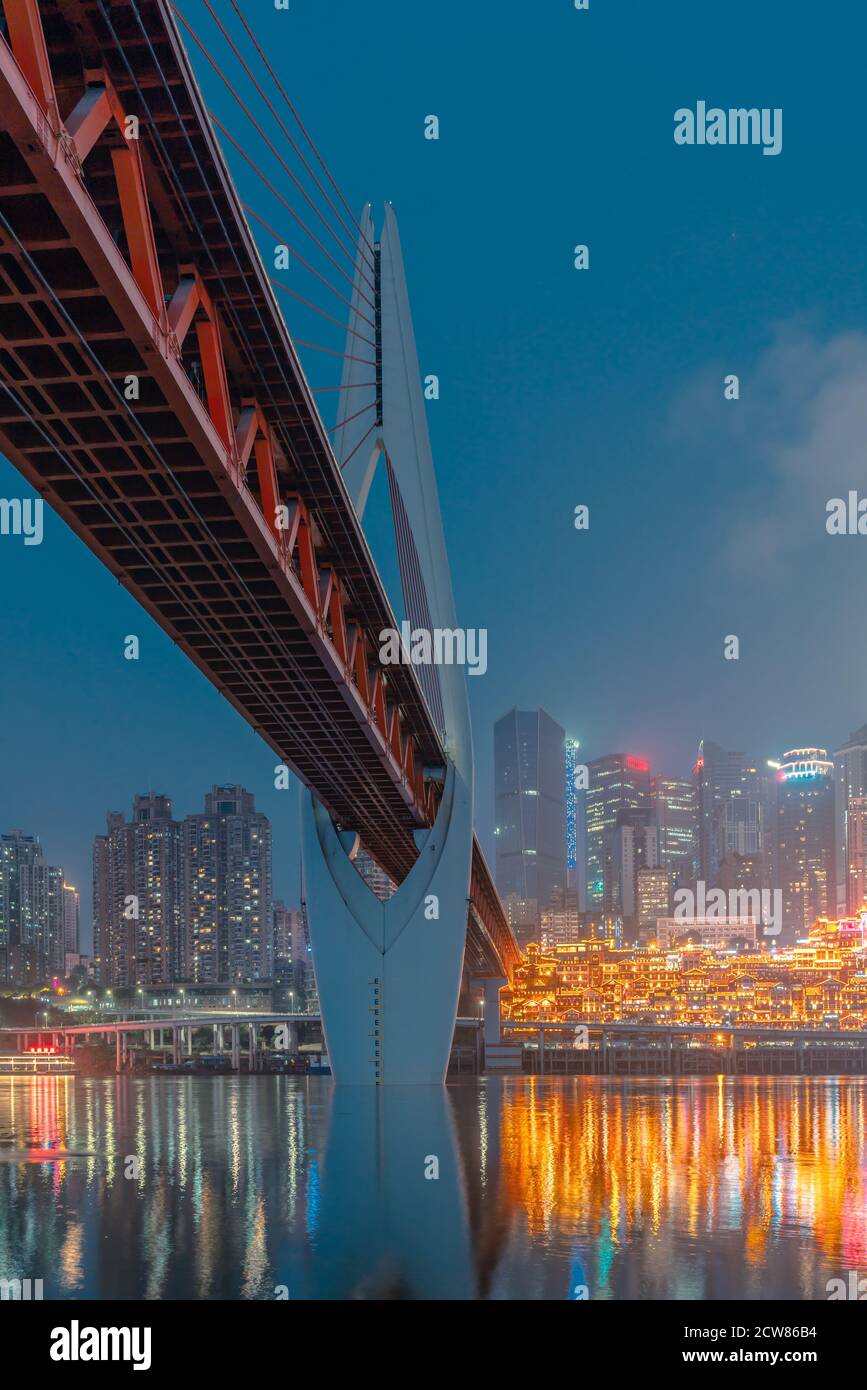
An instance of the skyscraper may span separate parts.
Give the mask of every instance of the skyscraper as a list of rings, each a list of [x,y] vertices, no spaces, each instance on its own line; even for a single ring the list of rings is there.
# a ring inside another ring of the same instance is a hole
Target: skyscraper
[[[604,906],[606,896],[605,881],[606,839],[623,821],[623,812],[638,812],[649,818],[651,812],[649,763],[641,758],[620,753],[600,757],[588,765],[589,783],[585,798],[586,812],[586,876],[588,908],[595,909]]]
[[[841,912],[851,911],[849,904],[848,848],[849,834],[847,823],[849,807],[853,799],[867,796],[867,724],[850,735],[846,743],[833,755],[835,787],[836,908]]]
[[[0,836],[0,980],[15,984],[35,984],[63,972],[64,958],[63,938],[62,869],[47,863],[38,837],[16,830]]]
[[[671,910],[672,893],[671,874],[669,869],[661,865],[657,867],[644,866],[636,871],[636,918],[638,938],[642,942],[655,941],[657,933],[657,921],[669,917]]]
[[[273,940],[271,824],[265,814],[256,811],[254,796],[239,785],[215,785],[205,798],[205,813],[187,816],[183,823],[183,889],[186,926],[186,968],[190,979],[197,983],[250,983],[271,977]]]
[[[637,932],[637,877],[640,870],[658,868],[658,842],[657,831],[649,808],[618,811],[615,829],[606,832],[604,838],[604,883],[603,906],[606,913],[622,917],[625,930],[632,937]]]
[[[63,882],[63,932],[64,954],[80,954],[80,896],[78,891],[73,885]]]
[[[834,766],[824,749],[811,747],[791,750],[783,754],[778,774],[777,833],[777,861],[782,897],[784,930],[798,938],[805,936],[819,916],[833,915],[836,903],[834,794]]]
[[[867,796],[859,796],[849,799],[847,818],[847,913],[856,914],[867,908]]]
[[[181,826],[173,817],[171,798],[151,792],[135,796],[131,822],[125,822],[122,813],[107,813],[107,834],[95,837],[93,856],[94,937],[99,981],[104,986],[123,988],[167,984],[184,977],[184,960],[181,853],[182,847]]]
[[[696,793],[692,782],[682,778],[656,776],[651,782],[651,796],[655,823],[657,828],[660,866],[668,870],[673,889],[688,886],[696,877],[697,834]]]
[[[568,888],[577,889],[578,851],[577,816],[577,796],[575,784],[576,755],[579,747],[578,742],[568,737],[565,741],[565,785],[566,859],[567,883]]]
[[[514,921],[520,942],[538,938],[542,910],[550,904],[554,891],[566,887],[566,815],[564,785],[565,731],[541,708],[534,711],[511,710],[494,725],[494,745],[496,880],[501,898],[523,904],[520,921]]]
[[[697,827],[697,877],[708,886],[716,886],[720,862],[730,853],[757,857],[761,851],[763,781],[757,762],[742,752],[730,752],[707,740],[703,740],[693,772],[696,800]]]

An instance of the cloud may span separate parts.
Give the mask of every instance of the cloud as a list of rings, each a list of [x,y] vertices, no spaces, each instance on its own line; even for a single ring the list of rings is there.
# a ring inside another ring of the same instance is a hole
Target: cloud
[[[845,497],[851,488],[867,495],[867,335],[856,331],[823,337],[799,319],[776,326],[769,344],[752,365],[740,368],[740,400],[733,402],[723,400],[722,377],[738,368],[730,364],[706,368],[674,399],[666,432],[672,445],[702,451],[703,466],[727,472],[732,486],[726,490],[725,531],[721,560],[726,569],[753,579],[758,571],[778,575],[809,547],[830,541],[825,530],[826,504],[830,497]]]

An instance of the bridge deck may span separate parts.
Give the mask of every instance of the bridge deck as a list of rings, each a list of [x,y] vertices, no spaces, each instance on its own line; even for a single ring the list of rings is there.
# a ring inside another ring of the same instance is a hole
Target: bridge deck
[[[39,7],[57,107],[37,99],[6,43],[0,40],[0,385],[0,449],[277,753],[320,798],[340,824],[360,831],[365,845],[395,880],[402,879],[417,854],[410,832],[434,811],[421,772],[443,766],[443,747],[412,667],[375,671],[376,634],[396,622],[210,124],[166,0],[133,0],[118,7],[99,0],[43,0]],[[87,148],[63,128],[94,84],[94,74],[107,76],[126,113],[139,116],[144,213],[132,228],[118,173],[124,139],[110,126]],[[476,844],[470,965],[480,970],[509,969],[518,954],[483,858]],[[239,454],[239,416],[255,404],[272,454],[278,496],[298,508],[293,544],[276,534],[263,509],[263,472]],[[214,309],[183,342],[172,328],[171,311],[191,274]],[[158,292],[148,302],[146,264],[150,235]],[[128,376],[138,377],[139,399],[127,401],[123,389]],[[215,374],[224,381],[223,418],[212,387]]]

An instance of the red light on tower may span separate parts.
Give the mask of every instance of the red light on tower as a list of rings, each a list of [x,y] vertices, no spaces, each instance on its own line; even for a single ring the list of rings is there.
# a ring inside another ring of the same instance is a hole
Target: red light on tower
[[[628,769],[645,772],[649,770],[649,761],[633,756],[627,756],[626,761],[626,765]]]

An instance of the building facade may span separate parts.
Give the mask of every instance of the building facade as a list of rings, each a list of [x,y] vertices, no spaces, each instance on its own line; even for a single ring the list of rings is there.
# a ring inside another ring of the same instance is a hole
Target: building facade
[[[14,830],[0,836],[0,981],[18,985],[33,985],[63,974],[65,964],[64,941],[63,869],[47,863],[38,837]]]
[[[852,911],[849,897],[851,885],[848,870],[849,827],[848,822],[850,804],[855,799],[867,797],[867,724],[850,735],[846,743],[833,755],[835,790],[836,907],[839,912]]]
[[[586,813],[586,893],[588,910],[603,908],[608,911],[613,910],[610,901],[613,895],[611,872],[609,868],[609,886],[606,893],[606,853],[611,856],[611,837],[628,813],[637,812],[649,821],[651,814],[650,775],[649,762],[639,757],[618,753],[604,756],[591,762],[588,767],[588,786],[585,798]]]
[[[867,796],[856,796],[849,799],[846,824],[847,834],[846,858],[847,870],[847,912],[859,915],[867,906]]]
[[[757,761],[742,752],[731,752],[708,740],[703,740],[693,772],[697,826],[697,877],[709,887],[716,886],[720,863],[730,854],[754,857],[761,853],[763,840],[762,815],[765,779]]]
[[[94,942],[99,983],[109,987],[126,988],[166,985],[184,977],[181,826],[173,817],[171,798],[151,792],[134,797],[131,821],[127,822],[120,812],[108,812],[106,834],[95,838],[93,854],[93,888]]]
[[[272,976],[274,925],[272,906],[270,821],[255,809],[254,797],[238,785],[216,786],[205,796],[205,812],[175,820],[170,797],[151,793],[135,797],[130,822],[117,812],[108,813],[106,834],[95,837],[93,856],[93,906],[97,978],[102,985],[114,988],[149,988],[187,982],[201,985],[252,984]]]
[[[693,782],[683,778],[656,776],[651,781],[651,797],[654,819],[657,830],[660,866],[668,870],[673,889],[689,886],[696,879],[697,838],[696,791]]]
[[[64,954],[80,955],[80,894],[73,885],[63,882],[63,924]]]
[[[183,896],[185,923],[187,977],[197,983],[251,983],[272,977],[273,959],[272,841],[270,820],[255,808],[255,797],[237,784],[215,785],[206,796],[204,813],[187,816],[183,823]]]
[[[776,839],[777,870],[782,893],[783,929],[790,939],[805,937],[819,917],[834,916],[837,896],[835,857],[835,789],[834,766],[824,749],[812,747],[789,750],[783,754],[778,772]]]
[[[520,943],[537,938],[543,910],[550,905],[554,892],[566,888],[566,806],[564,786],[565,732],[542,708],[532,711],[512,710],[495,723],[494,744],[496,883],[502,899],[525,904],[523,921],[514,921]]]

